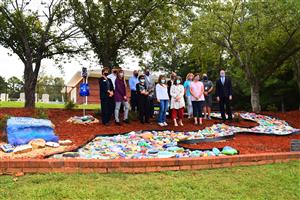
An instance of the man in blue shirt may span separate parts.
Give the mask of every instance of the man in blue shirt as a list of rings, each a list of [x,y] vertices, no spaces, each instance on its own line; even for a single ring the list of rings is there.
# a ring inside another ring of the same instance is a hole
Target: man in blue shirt
[[[136,70],[133,71],[133,75],[129,80],[129,85],[131,92],[131,99],[130,104],[131,102],[131,108],[133,112],[138,111],[137,99],[136,86],[139,82],[138,78],[139,72]]]

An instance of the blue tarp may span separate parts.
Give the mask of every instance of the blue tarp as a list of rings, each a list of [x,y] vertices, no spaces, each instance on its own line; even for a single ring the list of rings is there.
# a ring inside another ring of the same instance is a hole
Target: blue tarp
[[[15,146],[29,143],[31,140],[40,138],[43,139],[48,142],[48,141],[57,142],[59,138],[55,135],[53,126],[50,120],[41,119],[37,119],[28,117],[12,117],[8,119],[7,124],[7,133],[8,143]]]

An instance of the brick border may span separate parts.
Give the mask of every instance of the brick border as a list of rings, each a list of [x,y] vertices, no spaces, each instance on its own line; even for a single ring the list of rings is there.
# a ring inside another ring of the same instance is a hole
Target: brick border
[[[158,159],[143,159],[121,160],[104,160],[70,159],[60,160],[62,159],[14,159],[0,160],[0,175],[6,175],[4,174],[13,175],[19,173],[48,173],[53,172],[74,173],[78,172],[83,173],[91,173],[89,172],[104,173],[118,172],[131,173],[158,172],[162,171],[191,170],[221,168],[237,166],[244,166],[259,165],[283,162],[288,162],[294,160],[300,160],[300,152],[283,152],[281,153],[271,153],[251,154],[231,156],[210,157],[192,158],[182,158],[174,159],[176,158]]]

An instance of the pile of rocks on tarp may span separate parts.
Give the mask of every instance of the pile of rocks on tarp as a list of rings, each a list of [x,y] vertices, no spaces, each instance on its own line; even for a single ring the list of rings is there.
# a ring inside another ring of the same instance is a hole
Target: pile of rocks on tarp
[[[70,157],[90,159],[129,159],[152,158],[169,158],[174,157],[178,158],[191,157],[204,157],[208,156],[231,155],[238,154],[237,150],[236,150],[231,147],[225,147],[222,149],[213,148],[212,150],[207,150],[203,151],[197,150],[194,151],[187,149],[182,148],[177,146],[177,142],[180,140],[185,139],[189,136],[189,132],[185,132],[176,133],[172,131],[148,131],[143,133],[131,132],[125,135],[107,136],[99,136],[80,149],[76,152],[67,152],[63,154],[58,154],[53,156],[53,158],[65,158]]]
[[[85,115],[87,116],[75,116],[68,119],[67,122],[77,124],[90,124],[99,123],[99,120],[94,117],[90,115]]]

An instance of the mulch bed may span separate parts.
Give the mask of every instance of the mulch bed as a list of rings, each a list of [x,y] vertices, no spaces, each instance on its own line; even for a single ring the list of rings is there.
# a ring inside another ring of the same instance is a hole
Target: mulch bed
[[[66,122],[70,117],[77,115],[82,115],[82,110],[77,110],[49,109],[48,112],[49,119],[55,124],[55,132],[61,140],[68,139],[73,141],[75,147],[84,144],[91,139],[95,137],[95,135],[123,133],[126,132],[142,130],[163,130],[190,131],[198,130],[221,122],[218,120],[204,120],[204,124],[200,126],[194,126],[192,120],[184,119],[184,127],[174,127],[169,119],[169,126],[163,128],[159,127],[154,119],[153,119],[151,124],[142,124],[137,121],[134,121],[129,124],[123,124],[122,126],[118,126],[113,123],[113,119],[109,126],[104,126],[101,124],[79,125]],[[206,149],[217,147],[221,148],[227,145],[231,146],[239,150],[241,154],[255,153],[272,152],[285,152],[290,151],[290,143],[291,139],[300,139],[300,134],[285,136],[252,135],[250,134],[237,134],[233,139],[224,141],[206,143],[202,143],[185,145],[187,147]],[[265,112],[261,114],[270,115],[285,120],[292,126],[295,128],[300,128],[300,111],[292,111],[288,112],[282,113]],[[15,108],[0,108],[0,118],[6,114],[13,116],[33,116],[35,110]],[[244,120],[239,121],[241,122],[235,122],[227,123],[227,125],[237,125],[241,127],[252,127],[257,125],[257,123]],[[95,115],[93,111],[87,111],[87,114]],[[2,135],[2,130],[0,130],[0,134]]]

